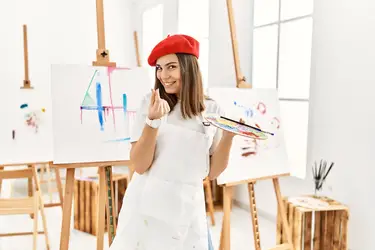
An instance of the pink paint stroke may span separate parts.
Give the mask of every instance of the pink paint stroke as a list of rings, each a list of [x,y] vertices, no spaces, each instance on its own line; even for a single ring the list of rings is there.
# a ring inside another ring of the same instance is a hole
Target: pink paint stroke
[[[115,132],[116,130],[116,122],[114,108],[113,103],[112,92],[111,79],[111,75],[113,71],[118,70],[129,70],[129,68],[115,67],[107,67],[108,81],[109,85],[109,89],[110,101],[111,107],[110,107],[112,111],[113,121]]]

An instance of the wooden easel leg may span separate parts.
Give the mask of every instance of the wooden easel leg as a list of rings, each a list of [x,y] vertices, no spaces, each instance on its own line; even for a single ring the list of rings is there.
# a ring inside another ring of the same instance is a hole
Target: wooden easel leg
[[[104,242],[105,224],[105,218],[106,202],[99,202],[98,207],[98,221],[97,226],[98,224],[97,233],[98,231],[97,238],[97,250],[103,250],[104,246]],[[99,174],[99,201],[105,201],[106,197],[107,197],[106,192],[106,178],[105,171],[104,167],[100,167],[98,168]]]
[[[222,228],[220,237],[220,241],[219,250],[224,250],[224,234],[223,232],[225,224],[224,221],[225,223],[224,217],[222,223]]]
[[[50,248],[49,237],[47,228],[47,224],[44,207],[44,202],[42,196],[41,188],[40,185],[40,181],[38,177],[38,175],[37,170],[35,166],[36,165],[32,166],[34,177],[34,179],[36,194],[33,195],[37,195],[38,203],[40,207],[40,210],[42,221],[44,232],[45,237],[46,245],[47,250],[51,249]],[[34,215],[37,216],[37,214]]]
[[[68,250],[69,246],[70,229],[71,217],[72,203],[74,191],[74,180],[75,168],[69,168],[68,170],[67,168],[66,179],[65,193],[64,198],[63,209],[62,224],[60,240],[60,250]]]
[[[61,179],[60,172],[61,171],[57,168],[55,168],[56,182],[57,187],[60,201],[61,207],[62,209],[63,207],[63,191]]]
[[[231,186],[224,186],[223,189],[224,194],[223,195],[223,201],[224,205],[223,212],[224,212],[223,223],[221,234],[221,240],[219,249],[222,250],[230,250],[230,245],[231,247],[230,240],[230,223],[231,207],[233,191],[233,187]]]
[[[290,244],[290,249],[293,250],[294,250],[293,242],[292,240],[292,236],[289,223],[287,219],[286,213],[286,209],[285,209],[283,200],[281,195],[280,186],[278,178],[273,178],[273,183],[279,209],[281,218],[282,218],[283,230],[286,234],[288,243]]]
[[[0,179],[0,195],[1,197],[2,183],[2,179]],[[5,168],[3,166],[0,166],[0,171],[1,171]]]
[[[54,202],[53,201],[53,197],[52,182],[51,184],[52,180],[50,168],[50,166],[51,165],[47,164],[43,166],[43,168],[45,167],[48,177],[47,175],[48,194],[49,192],[50,203]]]
[[[259,227],[258,220],[257,210],[255,198],[254,184],[255,183],[251,182],[249,183],[248,184],[248,188],[250,204],[250,210],[252,219],[253,231],[254,240],[255,250],[261,250],[260,239]]]
[[[206,201],[207,199],[209,214],[210,212],[211,222],[212,226],[216,225],[215,224],[214,210],[214,206],[212,197],[211,182],[210,180],[207,180],[206,189]]]
[[[106,166],[108,167],[104,167],[105,172],[106,190],[106,205],[107,221],[107,225],[109,242],[109,246],[111,246],[113,240],[116,234],[116,222],[114,216],[114,198],[113,200],[114,194],[112,176],[112,166]]]
[[[33,197],[33,185],[32,178],[28,178],[28,195],[29,197]],[[33,219],[34,215],[32,214],[30,214],[31,219]],[[32,168],[32,165],[29,165],[26,167],[31,168]]]

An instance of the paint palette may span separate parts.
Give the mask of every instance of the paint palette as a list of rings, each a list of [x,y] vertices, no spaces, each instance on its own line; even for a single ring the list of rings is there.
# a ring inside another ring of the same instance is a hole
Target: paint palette
[[[259,131],[255,129],[245,125],[242,125],[241,123],[228,120],[216,115],[206,115],[205,118],[208,122],[214,126],[219,128],[236,134],[242,136],[260,140],[264,140],[268,139],[268,137],[265,132]]]

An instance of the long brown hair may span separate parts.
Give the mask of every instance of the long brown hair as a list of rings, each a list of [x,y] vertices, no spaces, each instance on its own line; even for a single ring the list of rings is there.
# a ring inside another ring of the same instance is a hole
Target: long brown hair
[[[179,62],[181,75],[181,89],[179,94],[181,101],[181,111],[183,118],[191,118],[198,115],[205,110],[204,100],[205,98],[203,88],[202,77],[197,58],[195,56],[188,54],[176,53]],[[168,102],[171,112],[178,102],[178,97],[174,94],[168,94],[159,80],[156,76],[157,72],[156,68],[155,75],[155,84],[154,88],[159,89],[160,93],[160,97]]]

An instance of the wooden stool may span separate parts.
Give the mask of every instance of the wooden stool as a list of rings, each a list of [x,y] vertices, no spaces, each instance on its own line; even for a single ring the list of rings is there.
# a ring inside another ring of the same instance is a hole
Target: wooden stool
[[[204,185],[206,196],[206,202],[208,205],[208,209],[210,214],[211,220],[211,222],[213,226],[215,225],[214,210],[214,206],[213,202],[211,186],[211,182],[207,176],[206,178],[203,183],[204,183]]]
[[[34,167],[26,169],[18,170],[3,170],[4,168],[0,166],[0,192],[2,179],[15,179],[30,178],[34,181],[33,197],[19,198],[0,199],[0,215],[9,215],[30,214],[34,217],[34,227],[32,232],[18,232],[14,233],[0,234],[0,237],[20,236],[27,235],[33,235],[33,249],[36,250],[37,248],[37,238],[38,234],[44,234],[45,238],[46,246],[48,250],[50,249],[48,235],[46,220],[44,210],[44,206],[43,199],[40,193],[40,187],[38,178],[37,173]],[[38,233],[38,212],[40,211],[42,219],[43,227],[44,231]]]
[[[287,212],[287,216],[292,233],[294,249],[297,250],[308,250],[312,249],[317,250],[347,250],[347,235],[349,211],[347,207],[340,203],[326,197],[302,196],[298,197],[294,197],[284,198],[284,202]],[[283,232],[281,217],[278,212],[277,225],[277,244],[287,243],[286,236]]]

